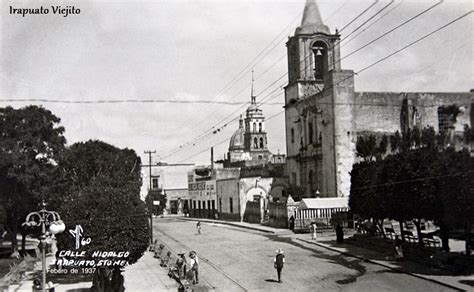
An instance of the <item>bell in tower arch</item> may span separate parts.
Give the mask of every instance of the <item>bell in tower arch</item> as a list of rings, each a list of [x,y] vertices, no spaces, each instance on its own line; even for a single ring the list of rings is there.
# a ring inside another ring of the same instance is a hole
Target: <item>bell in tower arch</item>
[[[325,43],[321,41],[317,41],[315,42],[314,42],[311,48],[313,53],[314,61],[314,78],[317,80],[323,80],[325,71],[327,71],[327,47]]]

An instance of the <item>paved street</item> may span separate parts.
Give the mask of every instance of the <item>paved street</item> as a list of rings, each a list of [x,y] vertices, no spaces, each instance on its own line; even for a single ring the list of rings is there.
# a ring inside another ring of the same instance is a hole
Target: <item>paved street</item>
[[[164,243],[167,247],[175,252],[182,250],[186,251],[195,250],[200,257],[200,284],[194,287],[196,291],[288,291],[292,290],[301,291],[450,291],[446,287],[402,273],[397,273],[392,270],[354,258],[343,256],[339,253],[333,252],[310,243],[292,238],[289,234],[269,234],[261,232],[215,224],[203,223],[203,234],[197,235],[194,221],[184,221],[172,218],[156,219],[154,226],[155,238]],[[276,283],[276,273],[273,267],[273,258],[276,248],[283,248],[286,258],[286,263],[283,273],[283,283]]]

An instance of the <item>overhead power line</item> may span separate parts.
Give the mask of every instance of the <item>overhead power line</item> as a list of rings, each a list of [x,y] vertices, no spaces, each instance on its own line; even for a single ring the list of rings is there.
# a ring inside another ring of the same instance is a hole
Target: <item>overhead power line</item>
[[[355,74],[359,74],[366,71],[380,63],[386,60],[403,51],[427,38],[449,26],[462,19],[466,17],[470,14],[474,12],[473,9],[453,20],[423,36],[408,44],[384,57],[357,71]],[[401,105],[388,105],[385,103],[357,103],[325,103],[327,104],[342,105],[346,105],[350,104],[354,105],[377,106],[395,106],[399,107]],[[333,85],[323,88],[323,91],[319,94],[321,94],[325,91],[330,89],[339,84],[353,77],[352,75],[350,76],[338,81]],[[191,157],[184,160],[190,159],[208,150],[210,148],[206,148],[206,149],[196,154]],[[267,120],[269,120],[274,117],[284,112],[286,110],[282,110]],[[216,144],[212,147],[222,144],[230,138],[228,138]],[[431,105],[418,105],[424,107],[432,107],[437,105],[433,104]]]
[[[236,77],[242,73],[244,74],[237,78],[236,82],[240,81],[243,77],[247,73],[255,66],[265,57],[273,50],[277,47],[282,40],[277,36],[270,44],[270,45],[275,42],[274,46],[261,57],[257,62],[250,66],[259,56],[261,56],[265,49],[259,53],[259,55],[251,62],[247,65],[247,69],[244,68]],[[273,67],[283,59],[286,55],[285,53],[280,57],[267,68],[258,76],[256,77],[255,81],[264,75]],[[222,109],[217,109],[202,119],[200,120],[203,122],[197,122],[192,124],[199,125],[206,120],[208,116],[212,116],[216,113]],[[345,1],[341,6],[334,10],[334,11],[330,16],[325,19],[326,20],[330,18],[347,4],[348,1]],[[299,13],[298,16],[293,19],[288,25],[280,34],[284,33],[292,24],[296,20],[301,17]],[[248,85],[247,85],[238,92],[239,93],[234,94],[231,98],[236,97],[246,89],[248,89]],[[352,23],[363,15],[363,12],[350,21],[349,23]],[[371,5],[365,10],[367,11],[371,7],[376,4],[378,0]],[[212,128],[206,131],[213,131]],[[316,7],[312,9],[318,9]]]
[[[27,99],[0,99],[0,102],[36,102],[51,103],[74,104],[99,104],[122,103],[159,103],[182,104],[210,104],[229,105],[233,106],[238,105],[244,105],[249,103],[247,102],[237,102],[223,101],[201,100],[184,100],[162,99],[133,99],[115,100],[111,99],[103,100],[67,100],[45,99],[33,99],[29,98]]]
[[[400,28],[417,18],[431,10],[443,3],[444,0],[442,0],[437,3],[433,5],[419,13],[405,21],[386,32],[384,33],[372,40],[355,50],[349,53],[343,57],[336,61],[337,62],[338,62],[353,55],[363,49],[377,41],[390,34],[396,30]]]
[[[405,1],[401,0],[397,5],[393,7],[385,13],[375,20],[369,24],[363,29],[356,34],[354,35],[350,38],[344,41],[340,47],[342,48],[353,40],[357,38],[358,36],[364,32],[391,13],[399,7]]]
[[[363,68],[354,74],[358,74],[361,73],[378,64],[413,45],[423,40],[437,32],[447,27],[465,17],[471,13],[473,12],[471,11],[470,11],[465,14],[461,16],[439,28],[429,33],[400,49],[380,59],[366,67]],[[397,105],[389,105],[382,103],[363,103],[365,104],[359,103],[336,103],[336,105],[352,104],[353,105],[376,106],[399,106]],[[435,105],[433,105],[421,105],[421,107],[431,107]],[[281,77],[277,80],[277,81],[284,77],[288,73],[286,73]],[[341,81],[341,82],[346,80],[347,78]]]
[[[357,16],[352,20],[341,28],[339,31],[340,32],[341,32],[349,26],[355,21],[363,15],[368,11],[374,6],[378,3],[378,0],[376,0],[364,10]]]
[[[360,29],[369,22],[375,17],[381,13],[388,7],[393,4],[395,0],[391,0],[391,2],[390,2],[375,13],[361,24],[353,30],[343,38],[342,38],[340,42],[344,41],[346,39]]]

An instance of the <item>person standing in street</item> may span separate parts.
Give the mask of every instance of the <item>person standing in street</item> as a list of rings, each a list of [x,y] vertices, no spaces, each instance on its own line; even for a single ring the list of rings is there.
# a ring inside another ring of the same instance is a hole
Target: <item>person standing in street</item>
[[[293,230],[294,232],[295,220],[294,216],[291,216],[289,220],[289,228],[292,232]]]
[[[202,226],[201,228],[201,223],[199,220],[196,225],[197,230],[198,234],[201,234],[201,230]]]
[[[186,264],[187,264],[184,251],[180,251],[178,254],[178,257],[176,262],[176,266],[178,274],[179,279],[184,279],[186,274]]]
[[[336,227],[336,239],[337,243],[343,243],[344,235],[342,226],[338,223]]]
[[[396,235],[395,238],[394,242],[395,250],[395,256],[397,260],[402,260],[404,257],[402,245],[402,242],[398,235]]]
[[[189,254],[190,260],[190,267],[193,274],[193,284],[198,284],[199,282],[199,275],[198,271],[199,261],[197,255],[195,251],[191,251]]]
[[[274,267],[277,271],[278,282],[281,283],[282,283],[281,277],[281,273],[284,265],[285,259],[285,257],[281,248],[280,248],[276,250],[276,255],[274,259]]]
[[[310,226],[311,238],[312,240],[316,240],[316,235],[317,227],[315,222],[311,222]]]

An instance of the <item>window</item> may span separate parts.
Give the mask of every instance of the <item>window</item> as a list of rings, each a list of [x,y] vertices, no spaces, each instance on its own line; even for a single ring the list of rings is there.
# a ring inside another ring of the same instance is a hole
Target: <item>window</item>
[[[254,141],[254,148],[257,149],[258,149],[258,140],[255,136]]]
[[[215,210],[215,200],[212,200],[212,210]]]
[[[158,177],[152,177],[152,184],[151,188],[153,189],[157,189],[159,188],[159,184]]]
[[[254,121],[253,126],[253,132],[256,132],[256,124]]]
[[[446,133],[449,129],[449,128],[453,126],[454,123],[453,123],[451,118],[448,112],[445,107],[439,107],[438,110],[438,120],[439,132],[442,133]]]
[[[229,199],[229,203],[230,213],[233,213],[233,199],[231,196]]]
[[[222,198],[219,198],[219,212],[222,212]]]
[[[206,201],[203,201],[203,208],[205,211],[206,207]]]
[[[308,125],[308,140],[309,144],[312,144],[313,142],[313,126],[312,122],[309,122]]]
[[[308,182],[309,188],[310,198],[313,194],[313,170],[310,170],[309,173]]]
[[[263,149],[264,147],[264,142],[263,138],[260,138],[260,148]]]
[[[294,128],[291,128],[291,143],[294,143],[295,139],[295,133]]]
[[[198,209],[201,209],[201,201],[198,201]]]
[[[263,156],[262,155],[258,155],[258,160],[262,160],[263,158]]]
[[[260,121],[259,126],[259,132],[262,132],[262,124]]]

